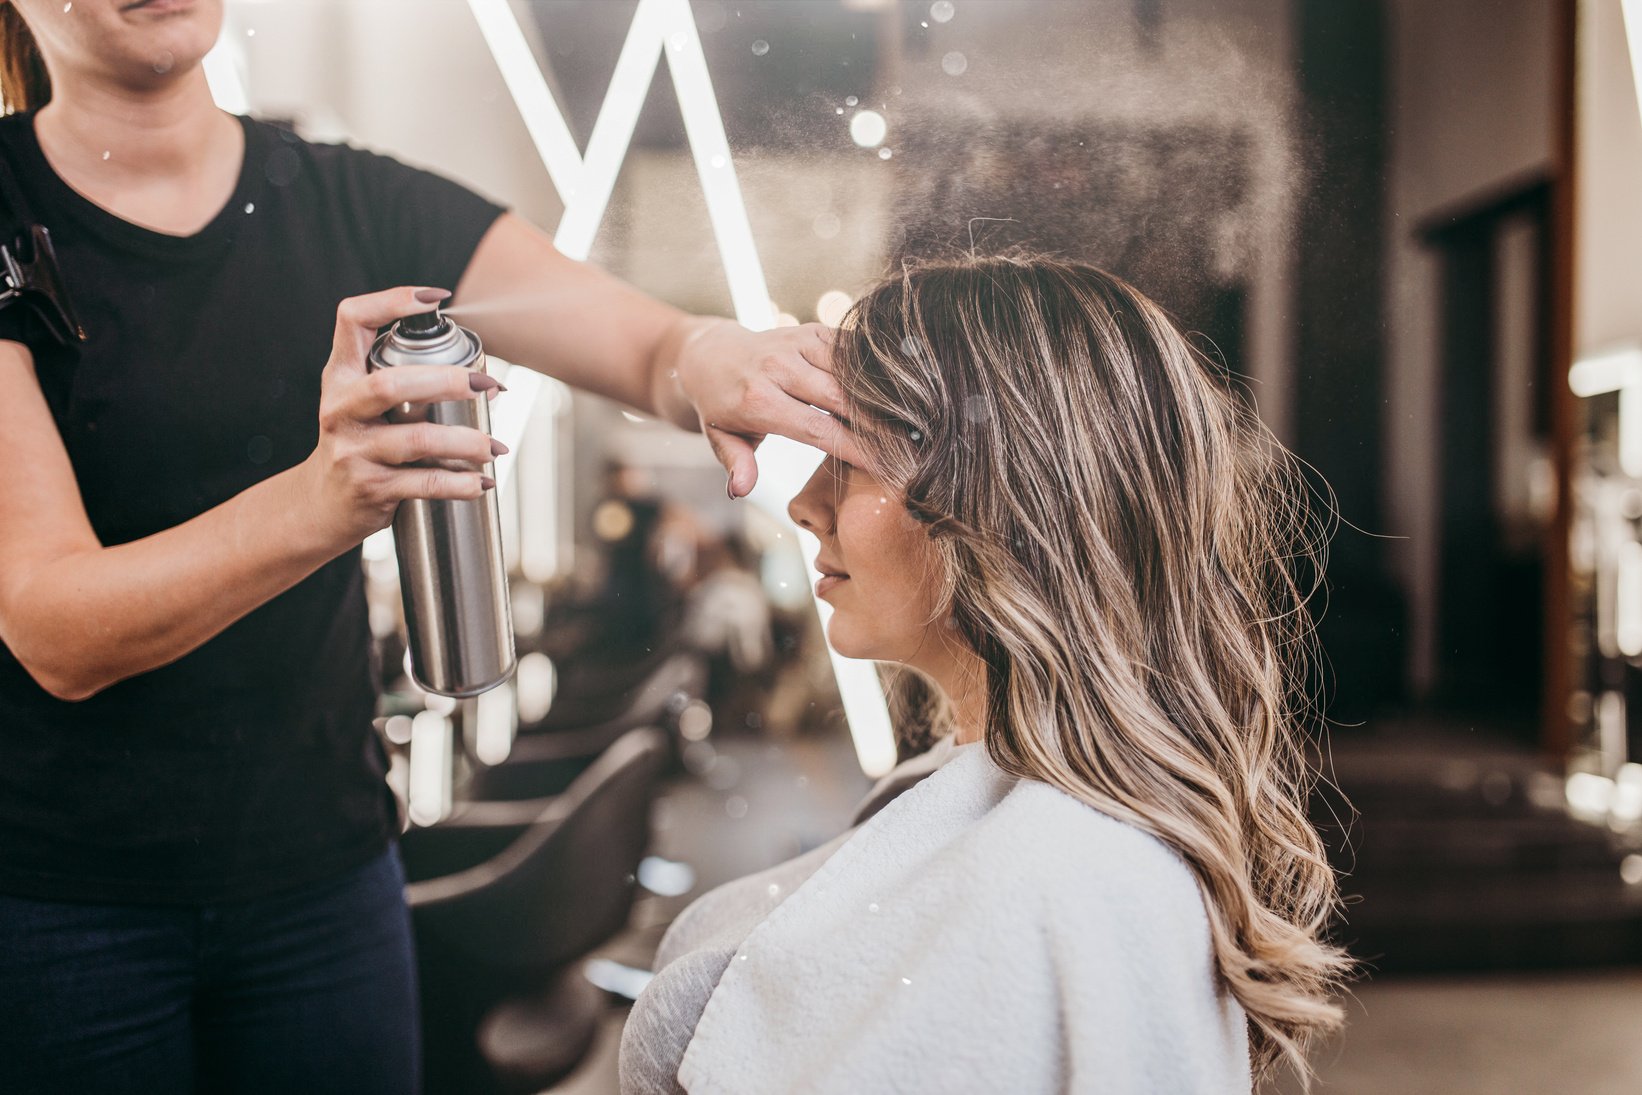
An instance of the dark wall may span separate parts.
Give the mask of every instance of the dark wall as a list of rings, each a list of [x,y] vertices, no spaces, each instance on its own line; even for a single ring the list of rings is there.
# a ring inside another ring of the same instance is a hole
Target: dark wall
[[[1298,79],[1311,173],[1297,232],[1297,343],[1294,400],[1295,448],[1336,492],[1341,519],[1329,560],[1329,601],[1319,632],[1334,675],[1332,717],[1347,721],[1362,718],[1403,697],[1406,636],[1400,592],[1387,578],[1383,542],[1374,536],[1384,531],[1382,434],[1385,400],[1382,225],[1386,169],[1386,14],[1380,0],[1301,0],[1297,5]]]

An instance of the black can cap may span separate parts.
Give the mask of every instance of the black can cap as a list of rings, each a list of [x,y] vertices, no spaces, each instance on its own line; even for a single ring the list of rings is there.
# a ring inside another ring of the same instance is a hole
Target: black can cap
[[[428,339],[440,337],[447,333],[450,327],[450,323],[437,308],[428,312],[405,317],[396,324],[398,333],[402,337],[410,339]]]

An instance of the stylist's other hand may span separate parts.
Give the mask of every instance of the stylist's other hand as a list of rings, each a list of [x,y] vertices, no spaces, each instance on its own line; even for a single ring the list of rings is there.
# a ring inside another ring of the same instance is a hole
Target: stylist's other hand
[[[474,499],[495,485],[483,469],[506,448],[477,429],[430,423],[389,423],[384,416],[399,404],[420,404],[485,397],[502,386],[489,376],[456,366],[401,366],[367,372],[366,356],[379,328],[399,318],[423,312],[450,295],[446,290],[403,287],[343,300],[338,308],[332,352],[323,372],[318,445],[301,468],[321,531],[344,551],[390,523],[398,504],[407,498]]]
[[[758,474],[754,451],[765,436],[776,433],[815,447],[850,463],[859,462],[856,442],[844,424],[844,398],[829,368],[833,331],[819,322],[754,332],[729,319],[695,320],[675,358],[676,386],[693,409],[714,452],[729,474],[728,492],[732,498],[741,498],[753,490]]]

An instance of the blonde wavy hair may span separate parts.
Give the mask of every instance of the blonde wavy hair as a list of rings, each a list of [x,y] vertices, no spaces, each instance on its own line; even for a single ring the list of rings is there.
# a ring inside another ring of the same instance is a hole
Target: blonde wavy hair
[[[1309,1043],[1344,1024],[1336,996],[1356,964],[1325,936],[1339,900],[1336,877],[1306,810],[1316,773],[1306,754],[1316,654],[1307,601],[1320,583],[1328,532],[1294,457],[1267,431],[1221,369],[1194,349],[1165,313],[1130,284],[1091,266],[1032,254],[909,264],[856,302],[837,334],[832,358],[854,428],[886,483],[899,490],[934,542],[944,593],[941,612],[986,665],[986,748],[1003,770],[1050,784],[1167,842],[1193,868],[1203,891],[1218,972],[1247,1015],[1255,1083],[1269,1079],[1285,1058],[1310,1090]]]

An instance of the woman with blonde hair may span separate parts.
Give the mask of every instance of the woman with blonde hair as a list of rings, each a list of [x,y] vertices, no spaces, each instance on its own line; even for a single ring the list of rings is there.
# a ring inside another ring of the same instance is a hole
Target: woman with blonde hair
[[[836,338],[832,361],[865,462],[855,467],[830,456],[789,507],[795,520],[820,540],[818,594],[833,607],[828,638],[843,655],[901,665],[936,685],[949,733],[918,764],[934,772],[839,838],[797,859],[705,895],[672,926],[623,1038],[623,1089],[637,1091],[1078,1091],[1160,1093],[1248,1091],[1286,1062],[1310,1086],[1307,1044],[1343,1022],[1337,995],[1353,962],[1325,936],[1338,901],[1335,877],[1305,810],[1313,776],[1306,749],[1312,640],[1306,600],[1319,579],[1325,535],[1293,458],[1158,306],[1118,278],[1076,262],[1016,255],[911,265],[858,300]]]

